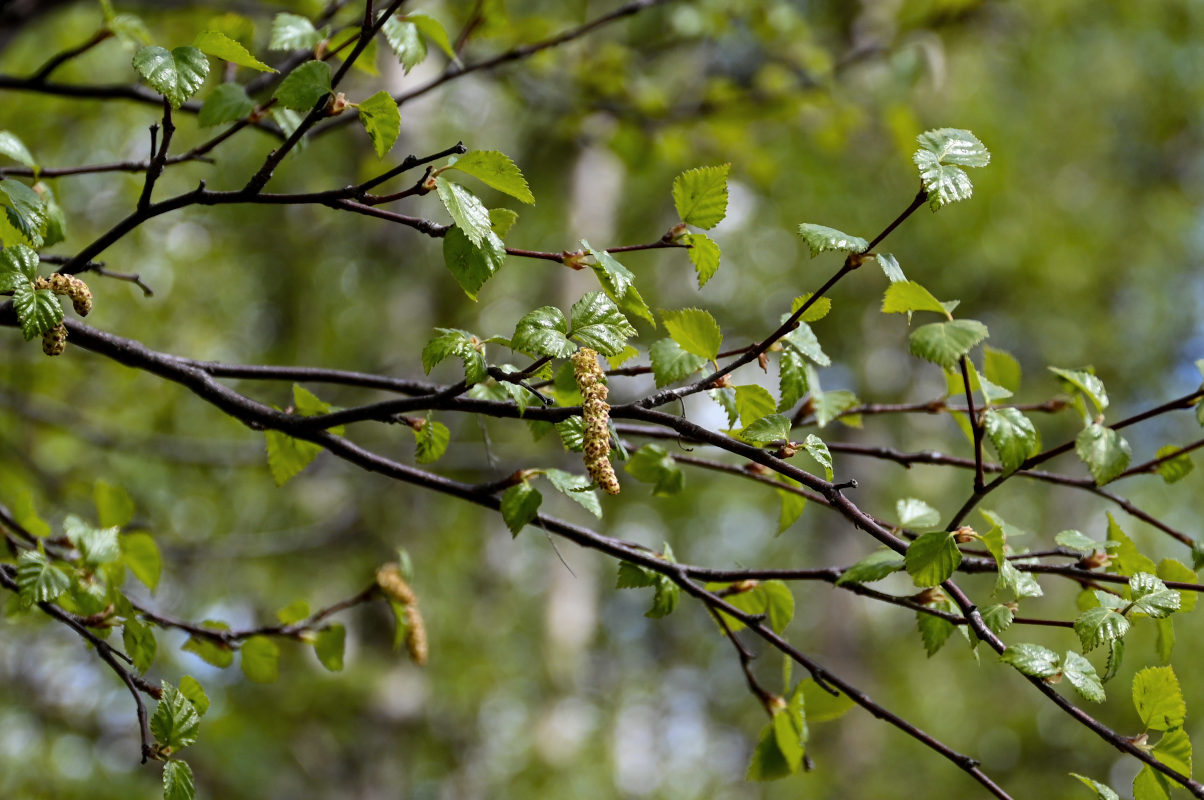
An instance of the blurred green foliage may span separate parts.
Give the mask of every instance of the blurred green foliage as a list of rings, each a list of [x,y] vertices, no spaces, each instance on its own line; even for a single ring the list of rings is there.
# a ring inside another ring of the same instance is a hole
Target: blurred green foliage
[[[723,266],[701,292],[685,253],[657,251],[624,257],[652,308],[708,307],[732,344],[763,338],[796,296],[816,289],[838,263],[832,255],[811,260],[793,229],[806,221],[869,238],[906,206],[918,187],[910,160],[917,132],[946,125],[973,130],[993,152],[991,167],[975,171],[975,198],[932,215],[923,209],[887,242],[907,274],[990,326],[992,344],[1016,354],[1025,373],[1019,401],[1043,401],[1059,388],[1044,366],[1095,365],[1122,416],[1194,387],[1201,341],[1204,86],[1198,73],[1204,4],[935,0],[877,3],[702,0],[657,6],[561,47],[445,85],[401,107],[401,136],[390,157],[435,152],[462,140],[472,149],[505,151],[523,170],[538,204],[529,208],[484,189],[485,201],[520,213],[507,244],[557,252],[585,238],[600,247],[655,241],[676,221],[670,187],[682,169],[731,162],[728,218],[709,233],[723,249]],[[744,783],[744,769],[765,716],[747,692],[731,649],[699,607],[686,602],[668,619],[645,619],[646,596],[614,590],[615,564],[529,528],[513,540],[498,515],[366,474],[325,457],[279,490],[266,467],[263,440],[180,388],[74,348],[52,363],[6,330],[0,369],[0,502],[18,507],[26,496],[55,525],[71,512],[92,519],[95,481],[127,487],[135,502],[134,528],[152,532],[164,552],[163,579],[149,602],[172,616],[253,625],[300,598],[316,608],[361,590],[400,545],[409,551],[430,637],[431,663],[422,670],[391,650],[392,620],[379,604],[348,614],[346,669],[329,674],[304,646],[282,644],[279,681],[256,685],[180,651],[184,634],[161,633],[154,677],[198,676],[213,703],[190,758],[202,798],[461,797],[684,798],[968,796],[978,788],[948,762],[858,710],[812,731],[813,772],[771,785]],[[148,222],[102,255],[111,270],[140,273],[156,294],[92,276],[96,326],[193,359],[322,366],[420,376],[419,353],[436,325],[504,335],[529,308],[568,305],[594,286],[592,274],[516,258],[470,302],[443,266],[440,243],[401,228],[317,206],[192,208]],[[1060,796],[1072,770],[1124,787],[1136,768],[1033,694],[1008,667],[952,644],[928,660],[910,614],[819,585],[793,584],[797,612],[786,636],[902,716],[977,759],[1017,797]],[[138,767],[136,724],[127,691],[64,629],[31,615],[0,620],[0,796],[27,798],[153,798],[160,790],[159,770]],[[662,498],[632,480],[608,507],[600,530],[706,565],[849,565],[871,550],[846,524],[814,507],[777,539],[778,497],[769,489],[687,470],[685,492]],[[907,357],[901,318],[878,315],[882,278],[869,267],[834,290],[832,312],[813,326],[835,365],[821,373],[825,385],[876,402],[928,401],[946,391],[937,369]],[[16,131],[46,166],[145,158],[156,107],[0,91],[0,129]],[[479,482],[530,466],[580,468],[575,456],[507,421],[446,419],[455,435],[440,471]],[[471,61],[569,28],[613,8],[615,3],[488,0],[464,56]],[[949,516],[969,491],[969,474],[836,457],[837,476],[856,475],[859,503],[878,509],[915,495]],[[281,166],[272,190],[314,191],[361,181],[384,168],[363,131],[350,126],[315,140]],[[1013,481],[988,506],[1034,532],[1033,547],[1071,526],[1102,539],[1106,523],[1098,497]],[[49,180],[70,224],[59,254],[75,253],[132,208],[142,176],[114,173]],[[81,1],[36,18],[0,51],[0,73],[20,76],[96,31],[99,8]],[[207,162],[169,168],[157,192],[238,188],[276,142],[248,131]],[[969,452],[946,415],[830,428],[824,438]],[[133,4],[159,45],[186,45],[230,4]],[[129,48],[108,41],[54,74],[63,83],[134,83]],[[438,75],[446,59],[435,52],[406,76],[382,47],[378,77],[354,73],[349,96],[410,89]],[[1175,487],[1138,477],[1132,496],[1192,532],[1195,473]],[[1186,439],[1196,422],[1173,417],[1134,435],[1135,459]],[[409,460],[414,436],[383,426],[357,431],[361,444]],[[423,6],[455,36],[475,4],[445,2]],[[1064,616],[1071,590],[1054,586],[1025,609],[1034,616]],[[1124,522],[1148,552],[1184,558],[1148,527]],[[1118,701],[1098,713],[1121,732],[1142,728],[1130,707]],[[236,383],[281,408],[291,402],[288,384]],[[1067,631],[1034,629],[1023,636],[1061,652],[1076,645]],[[1075,435],[1075,419],[1038,419],[1046,443]],[[1189,617],[1173,659],[1191,665],[1201,656]],[[360,390],[324,386],[321,399],[340,407],[373,398]],[[175,147],[184,149],[213,135],[182,116]],[[272,7],[255,15],[254,54],[265,59]],[[548,491],[544,507],[591,525],[588,513]],[[431,194],[398,210],[447,222]],[[1185,678],[1188,710],[1204,708],[1202,683]],[[781,661],[766,653],[755,667],[774,686]],[[302,15],[321,11],[315,2],[271,4]],[[431,377],[455,381],[459,364],[449,359]],[[1154,633],[1145,629],[1129,647],[1151,652]],[[992,576],[962,579],[985,596]]]

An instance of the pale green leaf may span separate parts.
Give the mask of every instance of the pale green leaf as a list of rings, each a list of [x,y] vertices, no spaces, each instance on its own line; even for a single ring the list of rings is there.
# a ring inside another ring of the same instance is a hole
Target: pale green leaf
[[[989,381],[1004,388],[1013,393],[1019,390],[1021,379],[1021,368],[1018,361],[1008,352],[984,345],[983,350],[984,374]]]
[[[1191,776],[1192,770],[1192,747],[1190,739],[1186,731],[1182,727],[1166,731],[1152,751],[1158,760],[1167,766],[1185,775]]]
[[[1103,606],[1086,610],[1074,622],[1074,629],[1082,644],[1083,652],[1089,652],[1100,645],[1114,640],[1123,638],[1130,628],[1130,623],[1126,618],[1115,610]]]
[[[527,182],[521,171],[507,155],[498,151],[472,151],[459,157],[448,167],[473,176],[489,186],[528,204],[533,204],[535,201]]]
[[[400,111],[388,91],[381,90],[358,104],[359,119],[370,139],[378,158],[383,158],[395,143],[400,132],[401,122]]]
[[[234,64],[263,72],[276,72],[276,70],[254,57],[242,44],[223,33],[217,31],[209,30],[198,34],[193,44],[198,49],[204,53]]]
[[[1181,453],[1157,464],[1157,471],[1166,483],[1174,483],[1182,479],[1192,472],[1194,465],[1189,455]],[[1174,445],[1166,445],[1158,450],[1155,454],[1155,458],[1165,458],[1177,452],[1180,448]]]
[[[665,338],[653,343],[649,349],[652,368],[656,385],[659,388],[685,379],[692,375],[707,362],[704,358],[686,351],[673,339]]]
[[[841,231],[825,226],[808,223],[798,225],[798,233],[809,246],[812,258],[817,256],[823,251],[834,251],[852,253],[861,253],[868,249],[868,243],[865,239],[847,234]]]
[[[905,566],[916,586],[925,587],[937,585],[950,577],[961,562],[962,557],[951,533],[943,531],[934,531],[920,536],[909,545],[905,557]]]
[[[742,430],[739,435],[744,440],[755,445],[762,445],[774,442],[781,442],[788,441],[791,426],[789,418],[781,414],[772,414],[756,420]]]
[[[433,463],[443,456],[450,442],[450,432],[446,425],[430,418],[429,413],[423,424],[418,428],[412,428],[416,441],[415,459],[417,463],[424,464]]]
[[[543,471],[544,475],[554,487],[558,491],[584,508],[598,518],[602,518],[602,508],[597,494],[593,489],[593,482],[590,478],[556,469],[549,468]]]
[[[721,329],[711,314],[705,310],[694,308],[677,310],[661,310],[661,316],[667,332],[684,350],[708,360],[716,359],[723,340]]]
[[[966,319],[927,324],[915,330],[909,337],[909,347],[912,354],[950,370],[957,368],[960,358],[988,337],[988,328],[979,321]]]
[[[1108,786],[1085,776],[1071,772],[1070,775],[1096,792],[1096,800],[1120,800],[1118,794]]]
[[[1114,479],[1126,469],[1130,461],[1131,451],[1128,442],[1116,431],[1092,420],[1080,433],[1075,442],[1077,455],[1088,467],[1096,483],[1102,485]]]
[[[422,13],[410,13],[405,15],[405,20],[413,24],[429,39],[454,62],[458,64],[459,60],[453,48],[448,35],[442,24],[432,17]]]
[[[684,487],[685,475],[665,449],[657,445],[649,444],[642,447],[631,455],[624,467],[625,471],[639,481],[653,484],[653,494],[657,496],[666,496],[680,493]]]
[[[394,53],[403,67],[403,71],[407,73],[426,58],[427,52],[427,46],[419,28],[416,24],[396,17],[391,17],[385,22],[382,31],[390,48]]]
[[[1166,667],[1148,667],[1137,672],[1133,680],[1132,691],[1134,704],[1143,724],[1149,729],[1167,731],[1181,727],[1186,716],[1186,706],[1178,680],[1172,668]]]
[[[198,714],[203,717],[210,706],[210,702],[201,684],[196,679],[189,675],[185,675],[180,679],[179,690],[193,705],[197,710]]]
[[[1084,656],[1072,651],[1067,651],[1062,662],[1062,671],[1063,675],[1079,694],[1086,700],[1097,703],[1102,703],[1106,698],[1105,691],[1099,676],[1094,667]]]
[[[821,297],[813,301],[811,299],[815,293],[809,292],[796,298],[792,301],[791,310],[792,315],[810,301],[810,305],[798,320],[807,324],[822,319],[830,312],[832,305],[831,299],[827,297]]]
[[[139,532],[124,535],[119,538],[123,561],[137,579],[153,591],[156,587],[162,570],[162,561],[157,545],[149,534]]]
[[[1095,405],[1097,412],[1101,414],[1108,408],[1109,400],[1104,384],[1099,378],[1090,372],[1083,370],[1071,370],[1052,367],[1048,369],[1062,379],[1069,388],[1080,391]]]
[[[33,156],[21,139],[10,131],[0,131],[0,154],[28,167],[36,170],[38,165]]]
[[[900,281],[891,283],[885,292],[881,309],[883,313],[909,313],[917,311],[932,311],[947,317],[945,309],[939,300],[934,296],[922,285],[913,281]]]
[[[900,526],[904,528],[917,528],[921,529],[937,527],[940,521],[940,512],[923,501],[916,498],[906,498],[896,501],[896,515]]]
[[[817,436],[813,434],[809,434],[806,438],[803,443],[805,451],[821,466],[825,473],[827,480],[831,481],[833,478],[833,464],[830,452],[826,444]]]
[[[279,660],[280,654],[278,645],[267,636],[254,636],[247,639],[240,648],[241,658],[241,667],[244,674],[249,680],[259,683],[273,683],[279,678]]]
[[[687,234],[686,242],[689,246],[688,255],[695,268],[699,287],[702,288],[716,272],[720,265],[721,251],[717,243],[706,235],[701,233]]]
[[[324,38],[322,33],[315,29],[309,19],[295,14],[287,13],[277,13],[273,20],[269,49],[278,50],[314,49]]]
[[[735,387],[734,392],[735,407],[742,423],[746,427],[760,419],[774,413],[776,409],[776,404],[771,393],[762,386],[751,384]]]
[[[49,561],[43,552],[36,550],[22,550],[17,559],[17,581],[19,594],[23,604],[29,605],[35,602],[50,602],[56,599],[71,587],[71,578],[64,570]]]
[[[898,261],[894,255],[887,253],[877,253],[875,257],[884,273],[892,283],[902,281],[906,281],[907,279],[900,266]]]
[[[727,179],[730,163],[716,166],[702,167],[685,171],[675,178],[672,193],[676,209],[683,222],[705,229],[712,228],[724,218],[728,200]]]
[[[161,684],[162,693],[150,723],[151,730],[159,744],[177,751],[194,743],[197,739],[200,722],[200,716],[192,702],[170,683],[164,680]]]
[[[1014,408],[988,408],[984,414],[985,431],[998,456],[1005,473],[1014,472],[1030,456],[1039,445],[1039,437],[1034,425],[1022,412]]]

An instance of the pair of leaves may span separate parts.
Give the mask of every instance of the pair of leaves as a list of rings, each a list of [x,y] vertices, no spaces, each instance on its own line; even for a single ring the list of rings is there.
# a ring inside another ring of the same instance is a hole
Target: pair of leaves
[[[1073,651],[1068,651],[1060,657],[1055,651],[1036,644],[1021,643],[1009,646],[1000,657],[1001,661],[1010,664],[1023,674],[1044,680],[1048,683],[1056,683],[1065,678],[1084,699],[1098,703],[1105,701],[1105,693],[1101,679],[1094,667],[1085,657]]]
[[[516,350],[530,354],[566,358],[578,349],[569,339],[574,339],[582,346],[591,348],[608,357],[618,356],[625,351],[627,339],[637,333],[612,300],[604,292],[592,292],[581,298],[571,309],[572,328],[558,307],[545,306],[528,313],[518,323],[510,344]]]
[[[1179,610],[1182,602],[1179,592],[1168,588],[1156,575],[1146,572],[1139,572],[1132,576],[1129,583],[1129,600],[1106,592],[1098,591],[1094,593],[1100,604],[1083,612],[1074,622],[1074,629],[1080,640],[1085,653],[1099,646],[1123,639],[1131,627],[1130,615],[1136,614],[1156,619],[1162,619]]]

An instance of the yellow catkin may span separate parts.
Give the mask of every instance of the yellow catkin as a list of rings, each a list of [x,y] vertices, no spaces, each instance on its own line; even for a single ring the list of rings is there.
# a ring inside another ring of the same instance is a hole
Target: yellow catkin
[[[428,659],[429,653],[425,624],[419,608],[417,596],[403,576],[400,566],[394,562],[380,567],[376,574],[376,583],[384,595],[401,609],[394,607],[395,613],[405,614],[405,625],[404,644],[408,653],[417,665],[425,665]]]
[[[612,495],[618,494],[621,488],[608,456],[610,451],[609,412],[610,407],[606,401],[608,390],[602,381],[603,374],[598,364],[596,351],[588,348],[582,348],[572,355],[575,379],[583,397],[584,434],[583,439],[584,461],[588,473],[605,492]]]
[[[391,563],[380,567],[375,575],[377,584],[388,598],[404,606],[417,605],[417,597],[402,575],[401,569],[398,564]]]
[[[64,325],[61,323],[49,329],[43,334],[42,343],[43,352],[48,356],[57,356],[62,354],[65,349],[67,337],[67,331]]]
[[[412,605],[407,608],[407,628],[404,642],[408,653],[417,665],[422,666],[427,663],[429,652],[425,625],[417,605]]]
[[[39,277],[35,283],[35,289],[48,289],[57,294],[69,297],[77,314],[82,317],[88,315],[92,308],[92,294],[85,282],[73,275],[54,273],[48,279]]]

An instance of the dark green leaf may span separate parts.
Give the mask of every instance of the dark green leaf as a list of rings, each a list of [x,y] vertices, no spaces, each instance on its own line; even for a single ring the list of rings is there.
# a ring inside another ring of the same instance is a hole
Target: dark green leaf
[[[230,646],[204,636],[191,636],[180,649],[186,652],[193,653],[209,664],[221,668],[225,668],[231,665],[234,659],[234,652]],[[229,630],[229,626],[220,622],[206,621],[201,623],[201,627],[217,630]]]
[[[962,557],[950,532],[936,531],[920,536],[910,544],[905,556],[905,566],[916,586],[923,587],[934,586],[949,578],[961,562]]]
[[[604,290],[619,306],[625,313],[644,319],[655,327],[655,319],[651,311],[634,285],[634,275],[616,259],[604,250],[597,250],[589,246],[588,242],[582,240],[583,249],[592,255],[595,263],[592,268]]]
[[[984,167],[990,163],[990,153],[980,140],[968,130],[949,128],[941,128],[927,131],[916,137],[922,149],[934,154],[942,163],[973,167]]]
[[[771,781],[781,779],[794,773],[780,747],[777,740],[774,723],[770,722],[762,730],[750,761],[746,775],[746,781]]]
[[[34,247],[41,247],[44,243],[44,236],[48,222],[48,212],[45,200],[35,190],[18,180],[6,178],[0,180],[0,202],[4,203],[5,212],[7,220],[26,241]]]
[[[921,147],[912,158],[919,169],[923,186],[929,193],[929,205],[935,211],[947,204],[967,199],[972,195],[973,188],[969,178],[960,166],[981,167],[989,163],[989,152],[971,132],[957,129],[945,128],[926,132],[917,137]]]
[[[705,229],[712,228],[725,217],[728,198],[727,180],[730,164],[697,168],[685,171],[675,178],[672,193],[676,209],[683,222]]]
[[[773,442],[783,442],[788,441],[791,426],[789,418],[781,414],[772,414],[755,421],[740,431],[740,437],[751,444],[762,445]]]
[[[585,346],[593,349],[605,356],[617,356],[625,350],[627,339],[636,335],[636,331],[611,299],[604,292],[591,292],[582,297],[571,309],[571,337]]]
[[[917,611],[916,616],[916,624],[926,651],[929,657],[938,652],[953,632],[956,626],[951,622],[941,617]],[[942,606],[941,610],[946,610]]]
[[[1077,455],[1088,466],[1093,478],[1097,484],[1102,485],[1114,479],[1126,469],[1130,461],[1131,451],[1128,443],[1118,432],[1092,420],[1080,433],[1075,442]]]
[[[994,604],[981,610],[980,614],[987,628],[997,634],[999,634],[1006,630],[1012,624],[1014,617],[1014,612],[1007,606],[1003,604]]]
[[[0,292],[12,292],[18,285],[31,284],[38,274],[39,258],[34,250],[24,245],[19,244],[0,249]]]
[[[630,456],[624,468],[626,472],[641,482],[654,484],[653,494],[657,496],[666,496],[679,493],[684,488],[685,475],[665,449],[657,445],[649,444],[642,447]]]
[[[598,518],[602,518],[602,510],[600,502],[596,493],[593,489],[593,481],[586,476],[574,474],[557,469],[544,469],[544,475],[557,490],[584,508]]]
[[[805,451],[819,464],[824,471],[827,480],[831,481],[833,478],[833,462],[827,445],[817,436],[813,434],[809,434],[806,438],[803,443]]]
[[[816,224],[804,223],[798,226],[798,233],[809,246],[812,258],[817,256],[823,251],[834,251],[852,253],[861,253],[868,249],[868,241],[859,237],[853,236],[832,228]]]
[[[512,534],[517,535],[525,525],[531,522],[536,516],[542,500],[542,495],[528,481],[524,480],[520,483],[507,489],[502,498],[500,509],[505,523]]]
[[[62,321],[63,313],[60,302],[51,290],[34,290],[31,284],[19,284],[14,288],[13,305],[20,322],[23,336],[28,341],[41,336]]]
[[[511,342],[513,349],[532,355],[543,355],[563,358],[571,355],[578,349],[567,337],[568,326],[563,314],[559,309],[552,306],[543,306],[524,315],[517,324]]]
[[[150,667],[156,655],[157,643],[152,629],[131,617],[126,619],[123,625],[123,644],[126,654],[130,656],[136,669],[141,673],[145,673]]]
[[[481,246],[475,245],[459,226],[451,227],[444,236],[443,250],[444,262],[470,299],[476,300],[477,293],[487,280],[500,270],[506,259],[505,245],[490,228],[488,212],[480,205],[484,227],[477,230],[481,235]]]
[[[248,116],[255,109],[255,103],[251,100],[242,86],[232,83],[221,83],[206,99],[198,115],[198,123],[204,127],[240,120]]]
[[[71,587],[71,579],[65,571],[48,560],[44,553],[37,550],[25,550],[20,552],[17,561],[17,583],[22,604],[29,605],[35,602],[50,602],[56,599]]]
[[[965,355],[975,346],[988,337],[987,327],[980,322],[967,319],[928,324],[916,329],[909,337],[910,350],[912,354],[938,365],[947,370],[956,369],[960,358]]]
[[[488,376],[487,369],[480,341],[469,332],[457,329],[435,328],[437,336],[429,341],[424,347],[421,356],[425,372],[429,374],[434,366],[449,357],[455,357],[463,361],[466,383],[477,383],[484,380]]]
[[[273,96],[283,107],[298,111],[309,111],[331,92],[331,67],[327,63],[320,61],[306,61],[287,75],[274,92]]]
[[[657,574],[644,567],[627,562],[620,562],[618,569],[618,576],[616,588],[620,589],[629,588],[641,588],[654,585]]]
[[[396,103],[387,91],[381,90],[358,104],[359,119],[369,136],[377,156],[382,159],[392,147],[400,134],[401,118]]]
[[[200,721],[200,716],[191,701],[167,681],[163,681],[161,685],[162,691],[160,699],[150,722],[151,731],[160,745],[171,748],[172,751],[177,751],[194,743],[197,739]]]
[[[809,386],[805,362],[802,355],[792,348],[783,348],[779,363],[779,393],[781,398],[778,408],[779,412],[792,408],[807,393]]]
[[[904,556],[890,550],[884,549],[874,552],[843,571],[835,584],[840,585],[851,583],[871,583],[882,579],[904,568],[905,564]]]
[[[1024,643],[1010,645],[1001,655],[1000,660],[1013,666],[1023,674],[1040,678],[1045,678],[1058,674],[1061,669],[1061,661],[1057,653],[1040,645]]]
[[[528,204],[533,204],[535,201],[526,180],[521,171],[508,156],[498,151],[472,151],[459,157],[450,167],[475,177],[487,185]]]
[[[1180,593],[1167,588],[1163,582],[1154,575],[1140,571],[1130,578],[1130,585],[1132,601],[1131,612],[1145,615],[1154,618],[1160,618],[1168,616],[1180,608]]]
[[[845,412],[859,404],[859,400],[852,392],[844,390],[821,392],[813,385],[812,394],[812,399],[815,412],[816,423],[822,428],[834,420],[845,416]],[[849,416],[844,419],[845,424],[853,425],[859,428],[859,423],[855,422],[853,417]],[[814,383],[811,377],[812,373],[808,373],[809,381]]]
[[[1072,651],[1067,651],[1062,662],[1062,671],[1065,678],[1083,698],[1091,702],[1102,703],[1106,698],[1102,683],[1094,667],[1084,656]]]

